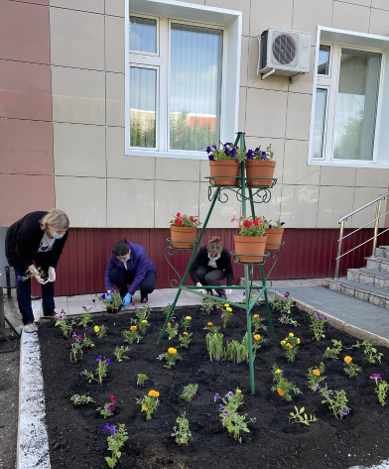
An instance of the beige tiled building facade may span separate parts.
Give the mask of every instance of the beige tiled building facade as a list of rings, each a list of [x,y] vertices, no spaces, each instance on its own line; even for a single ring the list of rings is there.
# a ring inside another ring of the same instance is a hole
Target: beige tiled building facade
[[[157,229],[168,228],[172,214],[178,211],[205,217],[210,204],[207,198],[209,167],[205,155],[186,157],[184,151],[173,156],[140,153],[130,146],[126,129],[130,113],[128,97],[129,86],[128,13],[140,16],[149,17],[153,2],[144,0],[67,0],[40,0],[28,1],[0,0],[0,226],[5,228],[29,211],[58,207],[67,212],[70,217],[75,239],[85,229],[102,229],[112,234],[113,229]],[[271,202],[258,210],[269,219],[282,219],[288,229],[325,231],[337,229],[339,218],[388,190],[389,150],[372,153],[371,160],[336,162],[332,164],[330,151],[324,159],[314,161],[309,153],[313,138],[312,121],[316,116],[313,98],[319,85],[317,79],[319,40],[327,44],[330,36],[338,46],[341,37],[352,37],[356,44],[362,37],[360,50],[377,52],[378,38],[389,38],[389,0],[194,0],[188,3],[188,18],[193,15],[195,25],[209,27],[207,9],[216,17],[234,17],[239,25],[239,37],[233,38],[240,46],[238,79],[235,83],[237,100],[235,124],[227,128],[245,132],[247,148],[271,145],[274,149],[278,182],[273,191]],[[292,83],[284,76],[271,75],[265,79],[257,74],[259,51],[258,37],[269,27],[311,34],[310,72]],[[232,230],[230,219],[240,211],[239,202],[231,198],[230,203],[218,205],[210,221],[209,228]],[[389,82],[384,65],[388,60],[386,49],[389,45],[383,41],[380,77],[375,131],[384,133],[380,113],[386,103],[383,89]],[[164,20],[161,11],[180,12],[182,2],[155,2],[158,19]],[[349,226],[360,226],[374,217],[374,207],[353,219]],[[222,84],[226,74],[235,74],[223,57]],[[221,98],[221,120],[226,119],[223,99],[235,96],[230,94]],[[190,20],[179,17],[180,22],[191,24]],[[162,73],[158,82],[162,96]],[[160,230],[162,241],[167,234]],[[157,34],[162,35],[162,22]],[[225,129],[220,135],[227,138]],[[227,139],[233,140],[233,131]]]

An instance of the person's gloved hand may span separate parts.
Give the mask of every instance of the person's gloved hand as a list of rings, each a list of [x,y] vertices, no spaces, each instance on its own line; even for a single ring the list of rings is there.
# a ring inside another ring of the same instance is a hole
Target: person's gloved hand
[[[232,292],[232,290],[230,289],[228,289],[224,291],[225,296],[227,296],[231,294]]]
[[[49,282],[49,279],[44,280],[44,279],[38,274],[34,276],[37,281],[42,285],[44,285]]]
[[[132,297],[128,292],[123,299],[122,305],[124,306],[128,306],[130,304]]]
[[[112,301],[112,297],[111,294],[108,294],[107,296],[107,300],[111,302]]]
[[[56,278],[56,272],[54,267],[49,267],[48,272],[48,280],[51,282],[55,282]]]
[[[200,293],[204,294],[207,292],[203,289],[199,290],[196,290]],[[199,282],[198,283],[197,281],[196,286],[204,286]]]

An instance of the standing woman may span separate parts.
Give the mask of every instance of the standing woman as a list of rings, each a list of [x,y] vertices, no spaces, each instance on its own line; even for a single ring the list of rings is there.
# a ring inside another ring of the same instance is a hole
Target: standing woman
[[[230,255],[227,249],[223,248],[220,237],[213,237],[209,242],[207,246],[201,247],[192,265],[189,273],[196,286],[220,286],[220,280],[227,278],[227,286],[231,286],[233,282],[233,273]],[[221,290],[215,290],[218,296],[222,296]],[[231,290],[227,290],[226,294],[231,293]],[[208,288],[208,293],[212,294],[212,293]]]
[[[113,284],[117,287],[123,300],[122,302],[123,306],[129,305],[136,290],[140,287],[141,295],[141,303],[146,303],[148,300],[148,294],[153,292],[155,288],[157,277],[156,269],[153,263],[142,246],[129,242],[124,238],[118,242],[114,246],[109,257],[105,273],[105,285],[108,295],[114,291]],[[131,284],[130,288],[127,288],[127,284]]]
[[[23,280],[23,277],[32,275],[42,287],[43,318],[55,318],[54,285],[56,278],[55,270],[68,235],[69,221],[68,217],[62,210],[52,209],[48,212],[38,211],[29,213],[9,227],[6,234],[5,245],[5,252],[9,265],[14,267],[17,278],[17,299],[23,322],[25,332],[35,332],[34,317],[31,305],[31,277]],[[39,266],[47,277],[42,279],[38,272]]]

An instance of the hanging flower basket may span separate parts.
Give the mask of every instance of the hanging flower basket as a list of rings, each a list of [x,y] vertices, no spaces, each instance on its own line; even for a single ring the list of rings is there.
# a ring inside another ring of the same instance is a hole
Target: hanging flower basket
[[[197,227],[202,224],[196,216],[189,216],[178,212],[173,218],[170,222],[171,223],[170,227],[171,235],[172,246],[177,249],[189,249],[193,248],[197,235]]]
[[[258,147],[254,150],[248,150],[246,153],[246,158],[245,165],[249,186],[257,186],[267,187],[271,185],[276,163],[273,159],[274,153],[270,144],[265,151],[261,151],[261,147]],[[267,178],[265,179],[257,179],[259,178]]]

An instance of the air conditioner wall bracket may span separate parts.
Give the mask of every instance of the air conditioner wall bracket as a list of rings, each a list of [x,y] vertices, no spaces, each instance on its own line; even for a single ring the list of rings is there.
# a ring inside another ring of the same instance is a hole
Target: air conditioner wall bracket
[[[274,68],[269,71],[261,75],[261,79],[264,80],[271,75],[275,73],[276,69]]]
[[[294,83],[308,73],[304,72],[301,72],[303,73],[300,73],[296,75],[289,77],[289,81],[291,84],[295,84]]]

